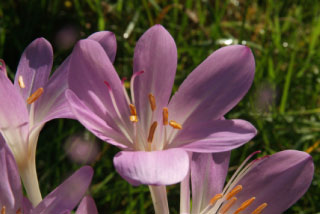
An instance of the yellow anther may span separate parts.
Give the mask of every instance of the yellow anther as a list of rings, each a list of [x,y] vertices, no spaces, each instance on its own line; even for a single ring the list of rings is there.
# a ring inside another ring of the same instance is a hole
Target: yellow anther
[[[224,214],[236,203],[237,199],[238,198],[234,197],[230,199],[227,203],[223,205],[220,211],[221,214]]]
[[[25,84],[24,83],[23,78],[20,74],[18,78],[18,83],[20,87],[21,88],[25,88]]]
[[[230,191],[226,196],[226,199],[229,200],[230,199],[237,194],[242,190],[242,185],[238,185]]]
[[[135,115],[130,115],[130,121],[135,123],[138,122],[138,117]]]
[[[155,131],[157,127],[157,122],[155,122],[157,121],[153,122],[150,128],[149,132],[148,139],[147,138],[148,143],[152,143]]]
[[[182,129],[182,125],[176,122],[177,121],[170,120],[169,125],[175,129],[177,129],[181,130]]]
[[[27,103],[30,104],[34,102],[42,95],[44,91],[43,88],[39,88],[27,99]]]
[[[305,152],[310,153],[315,149],[319,147],[320,143],[320,141],[316,141],[313,145],[306,150],[305,151]]]
[[[131,115],[135,115],[136,117],[137,113],[136,108],[133,104],[129,104],[130,111]]]
[[[156,107],[156,101],[154,96],[152,96],[154,95],[150,93],[148,96],[149,96],[149,100],[150,106],[152,111],[155,111]]]
[[[210,205],[214,205],[216,201],[222,198],[223,196],[223,194],[221,193],[217,194],[210,200]]]
[[[266,203],[264,203],[262,204],[255,209],[252,213],[253,214],[261,214],[262,211],[266,208],[268,204]]]
[[[22,214],[22,212],[20,208],[16,211],[16,214]]]
[[[3,206],[2,205],[1,214],[6,214],[6,208],[7,207]]]
[[[168,108],[164,107],[163,110],[163,125],[168,125],[169,124],[168,119],[168,113],[169,115],[168,110]]]
[[[251,198],[242,203],[240,206],[233,214],[237,214],[244,210],[250,205],[251,205],[256,198],[254,197]]]

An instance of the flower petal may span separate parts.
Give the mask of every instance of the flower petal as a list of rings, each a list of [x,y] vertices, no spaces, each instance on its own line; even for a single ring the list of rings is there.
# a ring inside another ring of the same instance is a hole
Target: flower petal
[[[199,153],[193,153],[192,157],[191,166],[191,171],[192,193],[192,213],[197,214],[201,212],[204,208],[208,206],[211,198],[222,191],[228,170],[229,163],[230,157],[230,152],[224,152],[222,153],[207,154]]]
[[[77,209],[76,214],[98,214],[98,212],[94,201],[92,197],[90,196],[85,196],[81,201]]]
[[[115,59],[117,48],[116,39],[115,34],[109,31],[100,31],[102,32],[97,32],[93,34],[91,34],[88,38],[96,41],[100,43],[100,44],[103,48],[108,56],[111,62],[113,63]]]
[[[169,185],[177,183],[184,179],[188,172],[189,166],[189,159],[188,154],[184,150],[178,149],[171,149],[169,150],[157,151],[149,152],[139,151],[135,152],[123,151],[119,152],[114,158],[113,161],[117,172],[126,180],[133,185],[147,184],[148,185]]]
[[[242,145],[246,143],[250,140],[255,136],[257,132],[254,126],[248,122],[243,120],[216,120],[208,122],[195,124],[191,127],[183,128],[174,140],[169,146],[169,148],[178,147],[184,148],[185,150],[204,153],[221,152],[229,151]]]
[[[150,127],[151,119],[151,110],[148,98],[149,93],[152,93],[155,97],[157,107],[155,111],[155,115],[154,120],[161,118],[162,112],[162,108],[168,105],[168,101],[170,97],[175,76],[177,64],[177,51],[175,43],[170,34],[160,25],[155,25],[144,33],[136,44],[133,62],[133,70],[135,74],[140,71],[144,71],[144,73],[140,75],[135,79],[134,86],[134,96],[140,123],[142,127]]]
[[[15,78],[14,84],[16,88],[20,91],[23,98],[25,100],[34,92],[39,88],[45,86],[48,80],[51,71],[53,60],[53,52],[51,44],[43,38],[38,38],[31,43],[24,51],[20,60]],[[24,82],[25,88],[20,88],[19,84],[19,80],[20,76],[22,77]]]
[[[263,203],[267,203],[268,205],[263,211],[263,213],[267,213],[278,214],[282,213],[295,203],[308,189],[312,180],[314,172],[314,165],[311,156],[304,152],[292,150],[284,150],[286,151],[279,152],[261,161],[242,178],[239,182],[243,187],[243,189],[237,196],[238,200],[238,204],[234,205],[235,208],[248,199],[252,197],[256,197],[256,199],[246,210],[247,213],[251,213],[256,208]]]
[[[75,116],[79,121],[83,125],[94,134],[102,140],[110,143],[121,148],[125,148],[133,146],[132,145],[122,134],[113,129],[101,118],[94,112],[93,112],[77,97],[73,91],[69,90],[66,91],[66,96],[72,110]]]
[[[0,129],[3,136],[10,148],[16,158],[23,156],[23,155],[27,149],[28,129],[29,116],[26,108],[26,104],[18,91],[13,85],[11,81],[0,71],[0,96],[1,100],[0,111]]]
[[[129,119],[129,104],[127,103],[121,82],[108,57],[100,44],[90,39],[88,39],[79,41],[73,51],[70,63],[68,82],[69,87],[84,104],[89,109],[97,115],[97,116],[106,120],[109,126],[119,131],[121,127],[125,127],[128,132],[132,132],[133,128]],[[112,102],[111,95],[111,89],[114,95],[115,101],[118,111],[117,111]],[[105,85],[104,81],[108,82],[109,86]]]
[[[183,127],[189,127],[196,123],[208,121],[220,118],[234,107],[242,98],[246,94],[252,83],[254,75],[255,66],[254,57],[251,51],[248,47],[240,45],[234,45],[221,48],[213,53],[194,70],[186,79],[172,98],[169,105],[169,112],[175,120],[183,125]]]
[[[11,152],[4,141],[4,140],[0,134],[0,192],[0,205],[5,205],[7,213],[14,213],[21,207],[23,198],[20,178],[15,160]]]
[[[73,210],[79,202],[87,190],[88,186],[90,185],[93,174],[93,169],[88,166],[84,166],[78,170],[71,176],[48,195],[39,203],[40,204],[31,211],[34,213],[49,214],[62,212],[66,210]]]

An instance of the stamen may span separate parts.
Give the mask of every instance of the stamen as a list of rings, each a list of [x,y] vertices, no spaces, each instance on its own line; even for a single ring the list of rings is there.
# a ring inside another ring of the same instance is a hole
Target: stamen
[[[154,95],[150,93],[149,96],[148,94],[150,106],[152,111],[155,111],[156,107],[156,101]]]
[[[238,185],[233,189],[226,195],[226,199],[229,200],[230,199],[237,194],[242,190],[242,185]]]
[[[20,88],[25,88],[25,83],[24,85],[23,77],[20,75],[19,74],[18,81]]]
[[[34,102],[42,95],[44,91],[43,88],[39,88],[27,99],[27,103],[30,104],[32,104]]]
[[[210,200],[210,204],[211,206],[215,204],[215,202],[223,197],[223,194],[222,193],[218,193],[220,194],[217,194]]]
[[[6,208],[7,207],[3,206],[2,205],[1,214],[6,214]]]
[[[241,204],[241,206],[233,213],[236,214],[237,214],[244,210],[250,205],[251,205],[256,198],[254,197],[253,197],[249,199]]]
[[[262,211],[266,208],[268,204],[266,203],[264,203],[262,204],[255,209],[252,213],[253,214],[261,214]]]
[[[134,123],[138,122],[138,117],[135,115],[130,115],[130,121]]]
[[[16,214],[22,214],[22,212],[20,208],[16,211]]]
[[[132,77],[131,76],[130,87],[131,95],[132,103],[135,103],[134,94],[134,88],[133,90],[134,86],[134,81],[136,77],[144,73],[144,71],[141,71],[134,73]]]
[[[153,122],[150,128],[148,137],[147,141],[149,141],[147,142],[151,144],[153,140],[154,134],[157,127],[157,122],[155,122],[157,121]]]
[[[173,120],[170,120],[169,125],[175,129],[179,129],[180,131],[182,129],[182,125]]]
[[[233,198],[229,200],[226,204],[223,205],[220,211],[221,214],[225,214],[235,203],[237,200],[236,196],[235,198],[234,196]]]
[[[137,114],[136,107],[132,104],[129,105],[131,115],[137,116]]]
[[[168,108],[164,107],[163,110],[163,125],[165,126],[169,124],[168,121]]]

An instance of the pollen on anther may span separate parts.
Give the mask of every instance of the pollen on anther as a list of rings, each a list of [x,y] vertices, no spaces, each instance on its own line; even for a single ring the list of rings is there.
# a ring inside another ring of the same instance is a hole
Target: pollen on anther
[[[134,123],[138,122],[138,117],[135,115],[130,115],[130,121]]]
[[[268,204],[266,203],[264,203],[262,204],[255,209],[252,213],[253,214],[261,214],[262,211],[266,208]]]
[[[18,78],[18,83],[20,87],[21,88],[25,88],[26,87],[24,83],[23,78],[20,74]]]
[[[16,211],[16,214],[22,214],[22,212],[20,208]]]
[[[132,104],[129,105],[131,115],[135,115],[136,117],[137,114],[136,107]]]
[[[6,214],[6,208],[7,207],[3,206],[2,205],[1,214]]]
[[[149,96],[148,94],[150,106],[152,111],[155,111],[156,107],[156,101],[154,95],[150,93]]]
[[[169,125],[175,129],[179,129],[180,131],[182,129],[182,125],[173,120],[170,120]]]
[[[230,199],[237,194],[242,190],[242,185],[238,185],[230,191],[226,196],[226,199],[229,200]]]
[[[210,205],[214,205],[216,201],[222,198],[223,196],[223,194],[221,193],[217,194],[210,200]]]
[[[157,127],[157,122],[155,122],[157,121],[153,122],[150,128],[149,132],[148,139],[147,138],[148,143],[152,143],[155,131]]]
[[[247,207],[251,205],[256,198],[254,197],[251,198],[242,203],[238,209],[233,213],[236,214],[237,214],[246,209]]]
[[[44,91],[43,88],[38,88],[32,95],[28,97],[27,102],[28,104],[32,104],[34,102],[42,95]]]
[[[168,119],[168,113],[169,115],[168,110],[168,109],[169,108],[165,107],[163,109],[163,125],[165,125],[165,126],[169,124]]]

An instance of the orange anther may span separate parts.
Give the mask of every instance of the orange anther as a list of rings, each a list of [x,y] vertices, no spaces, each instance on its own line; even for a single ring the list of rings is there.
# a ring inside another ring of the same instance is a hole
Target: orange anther
[[[227,203],[223,205],[220,211],[221,214],[225,214],[235,203],[237,200],[237,199],[238,198],[234,197],[230,199]]]
[[[147,138],[148,143],[152,143],[155,131],[157,127],[157,122],[155,122],[157,121],[153,122],[150,128],[149,132],[148,139]]]
[[[43,88],[39,88],[30,96],[29,97],[27,100],[28,105],[29,104],[32,104],[34,102],[42,95],[44,91]]]
[[[233,213],[236,214],[237,214],[244,210],[250,205],[251,205],[256,198],[254,197],[251,198],[242,203],[238,209]]]
[[[152,111],[155,111],[156,107],[156,101],[154,95],[150,93],[149,96],[148,94],[150,106]]]
[[[210,200],[210,205],[214,205],[216,201],[222,198],[223,196],[223,194],[221,193],[217,194]]]
[[[234,188],[227,194],[226,199],[229,200],[230,199],[237,194],[242,190],[242,185],[238,185]]]
[[[170,120],[169,125],[175,129],[177,129],[181,130],[182,129],[182,125],[176,122],[177,121]]]
[[[163,110],[163,125],[168,125],[169,124],[168,119],[168,108],[164,107]]]
[[[252,213],[253,214],[261,214],[262,211],[266,208],[268,204],[266,203],[264,203],[262,204],[255,209]]]

